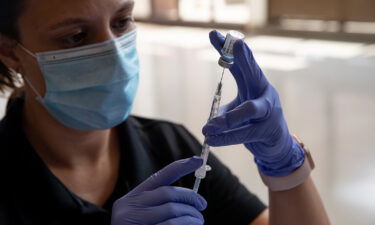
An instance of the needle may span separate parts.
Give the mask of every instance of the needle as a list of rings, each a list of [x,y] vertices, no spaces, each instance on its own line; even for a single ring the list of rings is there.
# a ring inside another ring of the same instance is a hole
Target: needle
[[[225,70],[225,69],[224,67],[221,75],[220,84],[222,81],[223,77]]]

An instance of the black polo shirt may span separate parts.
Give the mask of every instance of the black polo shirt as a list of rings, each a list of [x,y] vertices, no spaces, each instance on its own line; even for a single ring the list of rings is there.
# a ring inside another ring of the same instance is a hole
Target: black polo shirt
[[[21,118],[23,103],[23,99],[17,99],[8,106],[7,114],[0,124],[0,225],[7,225],[64,225],[84,224],[91,225],[109,225],[112,205],[114,201],[127,193],[151,175],[170,163],[176,160],[201,154],[201,145],[183,126],[160,120],[154,120],[132,116],[118,126],[121,152],[120,169],[116,187],[112,194],[103,207],[101,207],[84,200],[68,190],[60,180],[52,173],[30,145],[21,126]],[[248,225],[265,209],[265,205],[254,195],[249,192],[227,168],[214,155],[210,155],[208,162],[212,169],[202,182],[199,193],[208,201],[208,207],[203,213],[207,225]],[[189,175],[179,181],[175,185],[192,188],[194,181],[194,175]]]

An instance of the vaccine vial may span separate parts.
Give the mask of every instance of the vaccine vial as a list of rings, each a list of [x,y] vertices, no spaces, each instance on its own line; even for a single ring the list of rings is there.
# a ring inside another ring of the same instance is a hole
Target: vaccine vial
[[[227,34],[226,36],[224,45],[221,51],[222,55],[219,60],[218,63],[221,67],[226,68],[230,68],[233,64],[234,57],[233,54],[233,46],[236,40],[240,40],[238,39],[244,40],[245,36],[245,35],[240,32],[234,30],[230,30]]]

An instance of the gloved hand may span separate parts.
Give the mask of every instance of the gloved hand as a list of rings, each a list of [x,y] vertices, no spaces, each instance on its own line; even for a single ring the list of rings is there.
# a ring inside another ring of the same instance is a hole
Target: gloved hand
[[[117,200],[113,205],[111,225],[188,225],[204,225],[204,219],[200,212],[206,208],[207,203],[203,197],[189,189],[180,187],[168,186],[182,177],[198,169],[202,165],[203,161],[199,156],[187,159],[177,161],[172,163],[153,175],[145,181],[123,197]]]
[[[220,107],[218,117],[212,119],[205,125],[202,131],[206,138],[206,143],[212,146],[222,146],[238,144],[244,144],[253,154],[259,170],[264,174],[270,176],[284,176],[289,174],[302,165],[304,158],[304,151],[294,140],[289,133],[287,125],[284,119],[278,94],[274,87],[268,82],[262,71],[256,62],[251,51],[248,47],[242,40],[238,40],[234,45],[233,51],[234,57],[234,64],[230,69],[238,88],[238,93],[236,98],[228,104]],[[216,49],[220,53],[225,40],[224,36],[213,30],[210,34],[210,39],[212,44]]]

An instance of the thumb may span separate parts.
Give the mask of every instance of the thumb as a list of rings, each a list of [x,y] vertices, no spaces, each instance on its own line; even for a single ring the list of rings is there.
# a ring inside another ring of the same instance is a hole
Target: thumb
[[[133,188],[132,194],[137,193],[145,191],[150,191],[162,186],[166,186],[171,184],[175,182],[184,176],[193,172],[200,167],[203,163],[203,159],[199,157],[195,156],[190,158],[176,161],[168,165],[159,171],[154,174],[141,184],[134,189]]]
[[[210,41],[213,46],[219,53],[221,56],[221,50],[223,47],[225,41],[225,37],[222,34],[215,30],[214,30],[209,33],[209,35]]]

